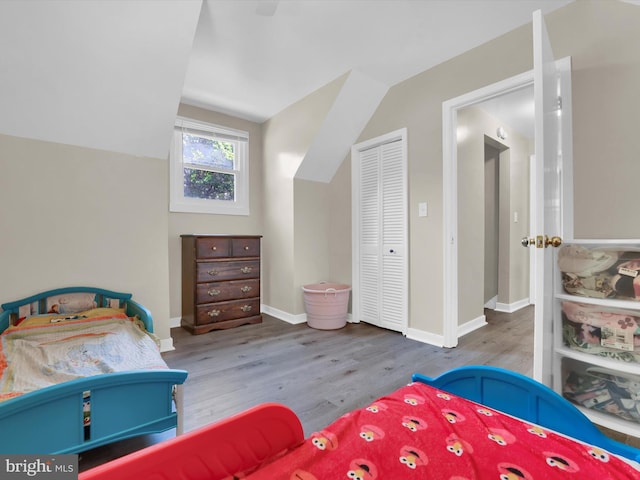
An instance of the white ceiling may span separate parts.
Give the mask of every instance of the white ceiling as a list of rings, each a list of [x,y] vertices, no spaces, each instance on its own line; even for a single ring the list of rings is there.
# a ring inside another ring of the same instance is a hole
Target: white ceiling
[[[531,21],[533,11],[540,9],[546,13],[567,4],[572,0],[250,0],[205,0],[190,57],[183,93],[183,102],[261,122],[273,116],[291,104],[352,69],[390,86]]]
[[[565,0],[209,0],[0,0],[0,133],[124,153],[166,159],[179,101],[261,122],[334,79],[354,69],[375,82],[392,85],[478,45],[531,21],[533,11],[541,8],[545,14],[572,1]]]
[[[0,133],[135,155],[166,158],[201,4],[197,2],[176,0],[90,0],[0,0]]]
[[[476,105],[497,119],[527,138],[533,141],[535,137],[535,117],[534,94],[533,84],[530,86],[521,88],[503,95],[486,100]]]

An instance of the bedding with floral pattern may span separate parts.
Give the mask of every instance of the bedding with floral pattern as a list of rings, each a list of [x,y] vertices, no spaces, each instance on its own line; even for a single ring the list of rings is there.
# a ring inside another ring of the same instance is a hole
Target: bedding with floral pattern
[[[48,386],[83,377],[114,372],[145,369],[164,369],[168,367],[161,357],[156,337],[146,331],[139,319],[128,317],[121,309],[95,308],[66,315],[52,314],[32,316],[22,321],[19,325],[10,327],[0,335],[0,401]]]

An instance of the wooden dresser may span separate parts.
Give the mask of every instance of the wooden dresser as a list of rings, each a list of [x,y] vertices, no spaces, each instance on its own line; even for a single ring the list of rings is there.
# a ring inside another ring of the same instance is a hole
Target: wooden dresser
[[[182,313],[181,326],[194,334],[206,333],[212,330],[228,328],[250,323],[259,323],[263,320],[260,311],[260,250],[261,236],[249,235],[190,235],[181,235],[182,241]]]

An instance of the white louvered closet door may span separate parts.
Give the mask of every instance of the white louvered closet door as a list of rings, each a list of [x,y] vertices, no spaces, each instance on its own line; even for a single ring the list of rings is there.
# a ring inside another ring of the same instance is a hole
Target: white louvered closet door
[[[354,286],[354,300],[359,295],[359,320],[378,325],[381,317],[379,308],[381,267],[380,266],[380,207],[379,203],[380,193],[379,182],[380,160],[380,148],[376,147],[362,152],[360,158],[360,202],[359,206],[360,212],[360,260],[359,264],[360,274],[359,285]]]
[[[406,168],[404,139],[396,139],[361,150],[353,158],[359,163],[354,168],[356,187],[359,193],[354,199],[358,202],[355,208],[357,223],[354,237],[358,244],[354,250],[358,252],[359,263],[354,263],[354,278],[357,283],[354,287],[354,314],[361,320],[385,328],[406,333],[407,323],[407,271],[406,246],[407,242],[406,193]]]

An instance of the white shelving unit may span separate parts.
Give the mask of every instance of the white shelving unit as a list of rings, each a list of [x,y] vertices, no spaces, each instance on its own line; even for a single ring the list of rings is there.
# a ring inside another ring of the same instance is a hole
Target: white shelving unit
[[[563,394],[564,384],[569,373],[563,370],[563,363],[578,362],[591,366],[603,368],[626,377],[636,378],[640,383],[640,362],[622,361],[590,353],[586,353],[569,347],[564,340],[562,311],[561,307],[562,301],[567,301],[601,307],[605,309],[622,310],[627,311],[635,316],[640,317],[640,301],[612,298],[593,298],[569,294],[564,290],[562,282],[562,275],[559,268],[555,268],[556,275],[554,281],[554,295],[553,336],[554,340],[553,351],[553,371],[552,386],[558,393]],[[577,405],[580,410],[595,423],[605,427],[631,436],[640,437],[640,417],[637,421],[625,419],[612,413],[605,412]],[[599,241],[591,240],[589,241],[571,242],[586,248],[613,250],[629,252],[637,252],[640,259],[640,241],[615,241],[611,240]],[[636,409],[640,412],[640,395],[636,402]]]

